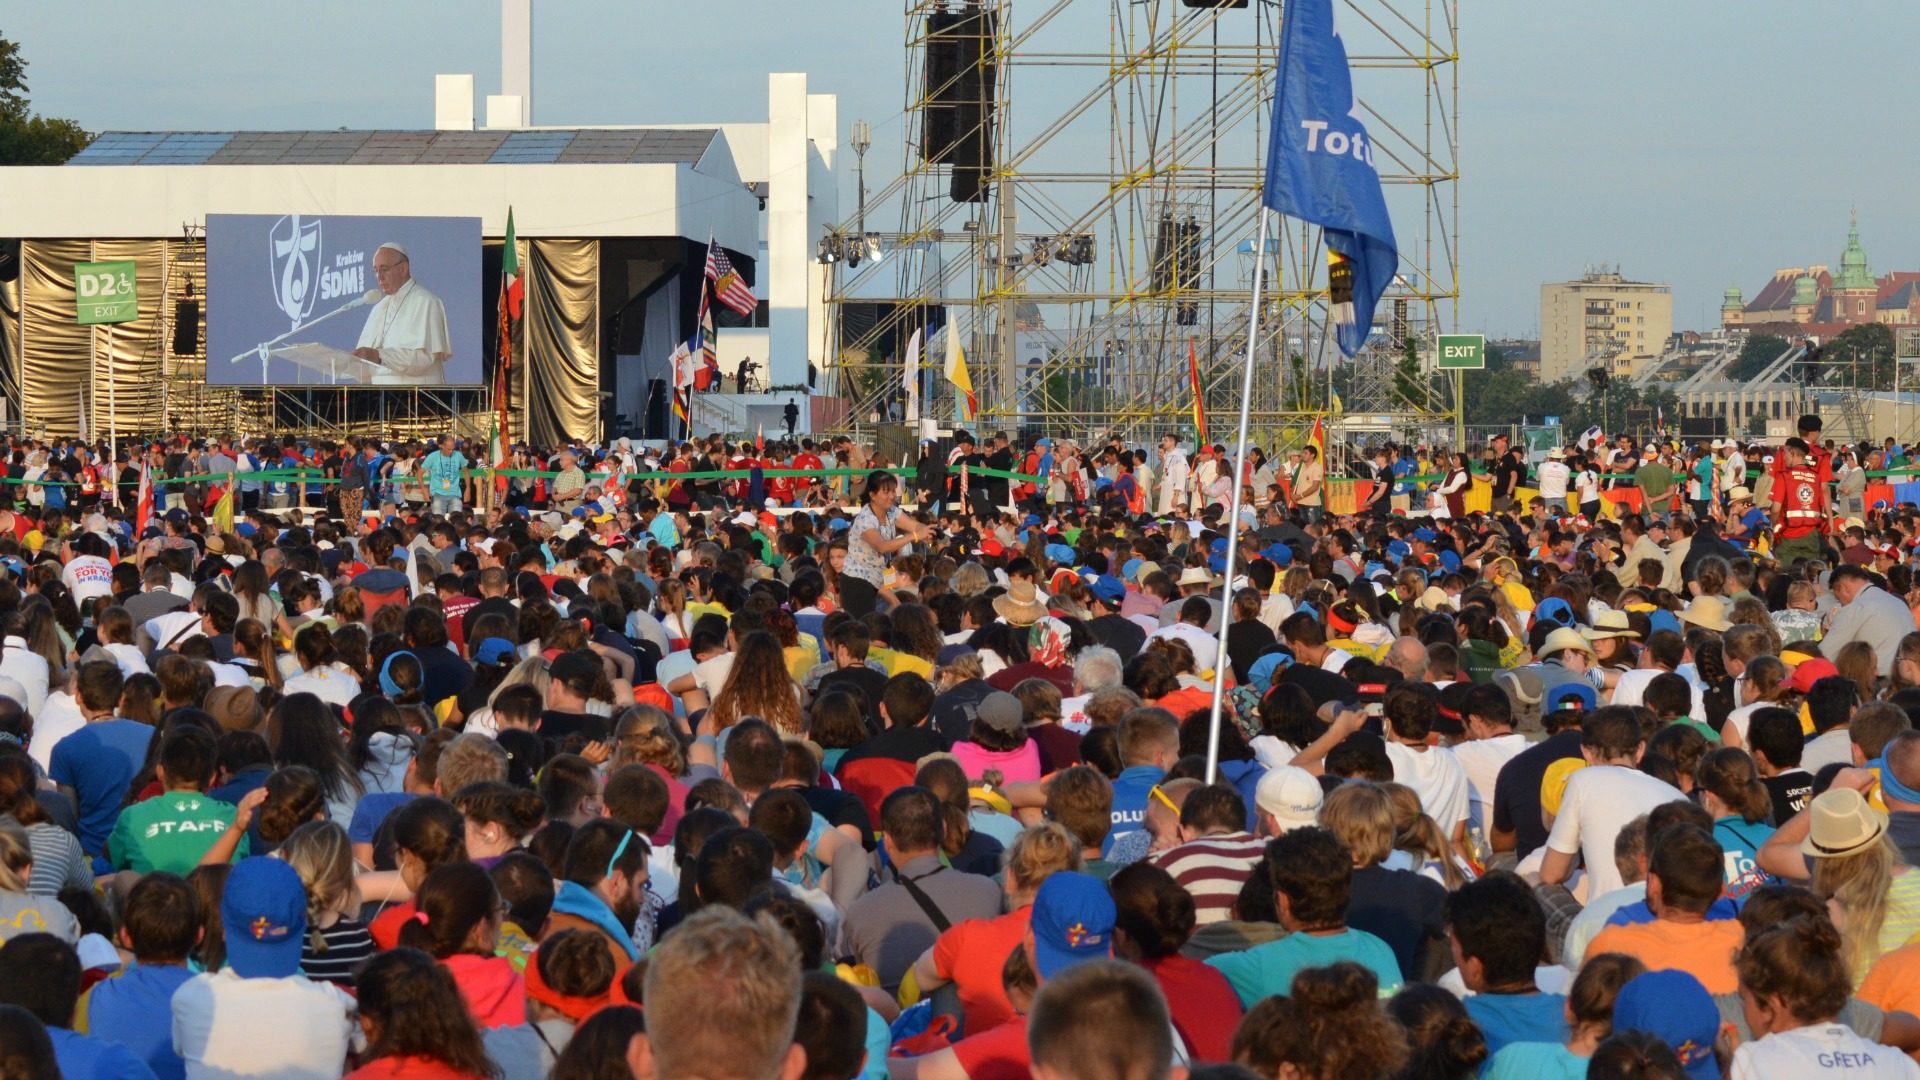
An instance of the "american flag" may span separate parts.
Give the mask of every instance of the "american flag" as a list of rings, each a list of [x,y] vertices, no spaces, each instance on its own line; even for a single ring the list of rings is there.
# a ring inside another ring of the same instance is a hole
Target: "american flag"
[[[747,316],[754,313],[758,302],[751,289],[733,268],[724,252],[717,243],[710,239],[705,277],[714,282],[714,293],[717,299],[740,315]]]

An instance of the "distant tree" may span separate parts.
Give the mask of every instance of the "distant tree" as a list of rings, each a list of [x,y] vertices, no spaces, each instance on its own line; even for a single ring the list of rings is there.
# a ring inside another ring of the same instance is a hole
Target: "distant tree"
[[[73,121],[36,115],[31,112],[25,73],[26,64],[18,44],[0,36],[0,165],[46,165],[63,163],[86,146],[93,138]]]
[[[1832,378],[1847,380],[1846,367],[1857,363],[1853,377],[1864,387],[1872,389],[1891,389],[1894,381],[1894,336],[1890,327],[1879,322],[1853,326],[1823,346],[1822,355],[1825,372],[1836,373]]]
[[[1747,339],[1737,357],[1728,370],[1728,378],[1737,381],[1746,381],[1758,376],[1790,347],[1789,340],[1769,334],[1751,334]]]
[[[1409,335],[1403,343],[1393,376],[1393,385],[1396,398],[1412,407],[1424,408],[1428,406],[1428,394],[1421,368],[1418,339]]]

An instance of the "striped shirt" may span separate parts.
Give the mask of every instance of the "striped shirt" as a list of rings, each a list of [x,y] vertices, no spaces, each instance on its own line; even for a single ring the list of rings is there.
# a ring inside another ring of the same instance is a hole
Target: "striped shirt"
[[[1166,871],[1193,896],[1198,926],[1229,920],[1235,902],[1246,880],[1264,855],[1266,841],[1241,831],[1205,836],[1179,845],[1152,859],[1153,864]]]
[[[358,965],[376,953],[375,945],[366,924],[353,917],[342,916],[330,926],[318,931],[325,947],[317,947],[311,931],[302,949],[300,971],[309,979],[349,987],[353,985]]]
[[[52,822],[40,822],[25,828],[34,870],[27,884],[26,893],[37,896],[56,897],[61,890],[71,886],[91,891],[94,886],[91,861],[84,855],[77,837]],[[7,815],[0,818],[0,825],[20,826],[14,817]]]

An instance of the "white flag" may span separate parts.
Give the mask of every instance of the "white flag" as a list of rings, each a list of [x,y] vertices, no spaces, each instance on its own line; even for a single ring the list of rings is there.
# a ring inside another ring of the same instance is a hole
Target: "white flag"
[[[903,378],[905,388],[906,404],[905,416],[908,423],[915,423],[919,418],[919,388],[923,330],[916,328],[907,345]]]

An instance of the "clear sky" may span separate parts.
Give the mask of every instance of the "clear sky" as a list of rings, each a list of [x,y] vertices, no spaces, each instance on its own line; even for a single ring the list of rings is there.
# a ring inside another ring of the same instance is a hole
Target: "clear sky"
[[[1576,276],[1587,266],[1616,263],[1628,277],[1672,282],[1679,327],[1711,326],[1729,282],[1753,294],[1776,266],[1839,262],[1850,206],[1857,206],[1872,268],[1920,269],[1920,213],[1914,212],[1912,118],[1920,113],[1920,80],[1912,77],[1913,0],[1692,2],[1617,0],[1594,4],[1468,0],[1461,25],[1462,329],[1504,336],[1537,332],[1539,283]],[[481,94],[498,89],[498,5],[490,0],[200,0],[162,5],[145,0],[13,1],[0,7],[0,34],[22,44],[35,108],[97,130],[431,127],[434,72],[473,72]],[[878,187],[898,162],[903,90],[902,5],[871,0],[730,0],[717,4],[669,4],[654,0],[536,0],[536,124],[634,123],[764,119],[767,71],[807,70],[814,91],[839,94],[842,126],[860,116],[876,125],[868,187]],[[1107,3],[1080,0],[1102,24]]]

